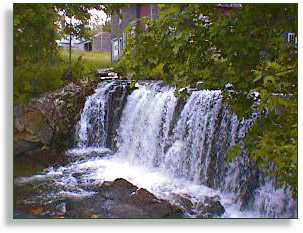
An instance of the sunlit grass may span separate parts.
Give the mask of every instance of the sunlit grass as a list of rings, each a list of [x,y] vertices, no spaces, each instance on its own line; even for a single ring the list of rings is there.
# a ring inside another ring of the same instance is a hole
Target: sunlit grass
[[[96,52],[90,51],[90,52],[77,49],[72,49],[71,60],[72,58],[72,63],[75,64],[78,60],[80,56],[82,57],[82,61],[85,65],[89,66],[89,70],[90,70],[109,67],[111,64],[111,53],[109,52]],[[64,62],[64,63],[68,63],[69,59],[69,50],[67,49],[60,49],[60,55]]]

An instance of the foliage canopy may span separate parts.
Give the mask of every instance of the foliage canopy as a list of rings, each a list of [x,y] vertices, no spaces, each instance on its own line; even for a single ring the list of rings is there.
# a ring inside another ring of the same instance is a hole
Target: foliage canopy
[[[203,88],[214,89],[223,89],[226,84],[231,83],[238,94],[233,95],[229,92],[223,92],[225,101],[229,102],[236,113],[241,117],[247,117],[255,111],[262,113],[262,115],[251,129],[245,139],[251,158],[257,162],[260,167],[269,167],[272,162],[276,166],[275,171],[269,171],[268,174],[278,177],[278,183],[288,183],[292,188],[295,196],[297,189],[297,57],[297,48],[296,43],[287,43],[285,36],[288,31],[297,34],[298,27],[297,4],[242,4],[241,8],[226,13],[218,8],[216,4],[162,4],[160,10],[161,14],[159,19],[155,20],[143,19],[143,25],[134,28],[132,24],[127,30],[129,34],[128,46],[122,58],[116,66],[118,70],[126,73],[131,79],[161,79],[179,88],[193,85],[198,81],[203,81]],[[257,106],[252,97],[253,91],[261,94],[260,102]],[[231,155],[239,152],[239,144],[230,149]]]
[[[66,83],[61,79],[67,66],[67,57],[62,55],[59,50],[56,41],[71,34],[74,38],[84,38],[90,35],[91,31],[88,25],[89,20],[91,16],[89,10],[94,9],[105,10],[109,15],[122,4],[113,5],[107,4],[89,4],[85,3],[81,4],[61,3],[33,4],[29,3],[16,3],[14,6],[14,17],[13,22],[14,42],[14,100],[20,104],[28,102],[33,97],[45,92],[56,89]],[[87,71],[109,65],[110,60],[108,54],[103,54],[103,59],[99,56],[91,56],[81,55],[77,58],[73,55],[80,55],[74,51],[72,53],[72,64],[74,77],[76,80],[79,76]],[[62,19],[66,19],[64,25],[62,25]],[[70,24],[70,18],[72,18],[72,24]]]

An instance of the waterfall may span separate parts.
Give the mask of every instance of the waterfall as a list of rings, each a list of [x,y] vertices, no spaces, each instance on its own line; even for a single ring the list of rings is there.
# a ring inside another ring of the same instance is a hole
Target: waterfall
[[[219,91],[197,91],[192,93],[182,111],[173,136],[174,142],[165,156],[164,167],[170,170],[174,175],[187,177],[197,183],[206,183],[207,177],[207,169],[210,163],[211,149],[212,141],[214,137],[218,115],[222,106],[222,99]]]
[[[79,140],[78,147],[101,146],[106,146],[107,128],[106,120],[107,112],[108,94],[114,83],[110,82],[108,83],[101,83],[93,95],[89,96],[86,101],[84,108],[81,114],[80,127],[79,134]]]
[[[260,187],[255,191],[255,195],[254,199],[253,208],[257,209],[262,217],[283,218],[294,217],[297,215],[293,213],[296,211],[296,203],[292,197],[291,191],[288,186],[284,186],[280,188],[275,188],[275,186],[272,179],[269,179],[264,185]]]
[[[262,217],[295,216],[295,203],[291,197],[289,189],[285,188],[284,190],[275,188],[270,181],[265,183],[254,163],[249,160],[249,156],[245,150],[233,161],[229,162],[226,157],[227,151],[230,146],[242,142],[247,131],[252,125],[257,115],[253,114],[252,119],[240,120],[222,101],[221,91],[211,90],[193,91],[187,100],[176,120],[176,112],[179,106],[178,100],[174,95],[174,89],[166,87],[158,83],[142,84],[128,97],[126,105],[123,111],[119,128],[117,132],[118,144],[118,154],[126,158],[132,164],[139,164],[149,167],[156,167],[161,170],[169,173],[172,177],[185,179],[190,181],[194,184],[200,184],[226,192],[231,192],[235,194],[242,210],[252,208]]]
[[[102,82],[95,91],[95,93],[87,98],[84,108],[81,114],[80,124],[80,128],[78,132],[78,148],[95,147],[99,148],[102,147],[107,147],[111,148],[112,142],[112,133],[116,130],[115,125],[117,120],[119,122],[120,114],[119,110],[123,110],[122,109],[123,104],[126,97],[127,87],[127,82],[119,82],[112,81],[108,82]]]
[[[226,209],[226,217],[232,217],[242,216],[283,218],[288,217],[296,217],[296,202],[291,196],[291,192],[288,186],[277,188],[274,179],[265,176],[249,158],[248,152],[244,149],[233,161],[229,161],[226,155],[229,147],[236,144],[240,144],[245,148],[243,140],[248,130],[253,124],[257,114],[253,114],[252,119],[239,119],[223,101],[221,90],[191,90],[188,98],[178,98],[174,95],[175,89],[167,86],[161,82],[149,81],[140,81],[137,89],[130,93],[129,82],[125,81],[107,81],[101,83],[92,95],[87,98],[79,122],[80,128],[77,133],[78,141],[77,147],[69,151],[70,154],[82,154],[81,162],[76,162],[64,167],[49,170],[45,177],[61,176],[58,182],[63,187],[72,189],[83,195],[92,194],[83,188],[83,184],[89,185],[89,180],[97,181],[112,180],[121,177],[131,181],[139,187],[143,187],[153,192],[161,198],[170,198],[170,194],[186,194],[196,204],[206,196],[220,196],[222,203]],[[94,153],[96,147],[101,153],[92,160],[89,154]],[[104,154],[109,153],[108,148],[113,152],[110,157],[103,158]],[[43,179],[39,176],[31,179]],[[78,178],[73,177],[76,172]]]
[[[166,87],[162,88],[155,84],[148,86],[142,86],[128,97],[126,106],[123,112],[118,134],[118,153],[128,158],[131,163],[140,163],[149,166],[160,166],[164,158],[165,148],[168,143],[169,135],[169,131],[177,101],[176,97],[174,95],[174,90]]]
[[[237,158],[236,162],[228,164],[226,157],[226,152],[229,146],[238,142],[243,130],[249,127],[244,124],[241,128],[236,115],[231,112],[227,107],[222,104],[222,97],[220,91],[194,91],[188,99],[179,116],[175,125],[173,125],[173,118],[178,103],[172,89],[163,90],[155,84],[151,86],[142,86],[128,97],[127,103],[124,109],[118,133],[118,154],[127,158],[130,163],[140,163],[146,166],[158,167],[168,172],[173,176],[186,178],[196,184],[202,184],[227,191],[237,191],[236,187],[239,185],[240,181],[244,182],[248,175],[245,175],[250,168],[243,158]],[[225,178],[225,171],[231,173]]]

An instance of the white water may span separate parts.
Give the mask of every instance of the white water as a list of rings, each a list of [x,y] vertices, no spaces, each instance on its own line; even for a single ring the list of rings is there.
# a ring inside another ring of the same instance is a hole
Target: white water
[[[229,146],[239,142],[244,136],[252,121],[241,121],[223,105],[220,91],[194,91],[177,115],[178,100],[174,95],[174,90],[158,83],[144,83],[127,98],[117,132],[117,152],[113,153],[104,147],[107,135],[106,114],[106,107],[108,96],[108,91],[114,83],[103,83],[97,90],[95,94],[88,98],[81,116],[78,147],[70,150],[66,153],[71,157],[73,162],[66,166],[57,168],[49,168],[42,174],[26,178],[22,177],[15,180],[16,185],[21,185],[31,182],[47,182],[51,180],[58,189],[44,197],[44,201],[49,201],[56,198],[69,197],[77,198],[94,195],[94,191],[89,191],[84,188],[101,183],[106,180],[110,181],[123,177],[139,187],[145,188],[157,196],[174,202],[174,194],[179,194],[190,199],[194,205],[200,202],[207,196],[219,196],[221,202],[225,209],[224,217],[291,217],[295,215],[295,203],[290,197],[290,192],[287,188],[283,189],[275,189],[270,179],[256,189],[251,207],[241,210],[238,196],[241,192],[243,185],[252,175],[253,171],[250,166],[248,158],[244,153],[231,163],[226,161],[226,151]],[[195,215],[195,207],[189,215]],[[75,178],[74,173],[80,174]],[[40,200],[41,196],[35,197]]]
[[[57,187],[56,191],[42,195],[36,195],[28,199],[21,201],[25,204],[37,203],[41,202],[45,203],[66,198],[77,199],[94,195],[95,191],[88,191],[82,188],[83,185],[88,188],[97,184],[101,184],[105,181],[112,181],[118,178],[123,178],[129,181],[138,187],[142,187],[153,193],[159,198],[167,199],[174,203],[174,196],[171,194],[177,194],[189,198],[195,206],[207,196],[219,196],[222,204],[225,208],[225,214],[221,217],[236,218],[247,218],[257,216],[251,211],[241,212],[239,206],[235,202],[235,196],[230,193],[221,193],[220,191],[209,188],[203,185],[197,185],[183,178],[172,178],[168,172],[154,168],[149,168],[139,165],[130,164],[125,158],[117,157],[111,158],[98,158],[92,159],[82,162],[75,162],[63,167],[47,169],[43,175],[36,175],[29,177],[20,177],[15,180],[15,185],[24,185],[29,183],[42,185],[43,183],[47,185],[54,181],[52,185]],[[72,175],[76,173],[81,173],[81,176],[76,178]],[[193,217],[195,214],[195,208],[193,208]]]
[[[193,92],[189,98],[182,112],[179,120],[177,124],[174,136],[174,142],[165,157],[163,166],[169,170],[178,177],[185,177],[190,179],[195,183],[199,184],[202,183],[206,183],[207,177],[207,169],[209,165],[211,148],[216,122],[222,102],[220,91],[209,91],[205,91]]]
[[[78,146],[81,147],[98,146],[98,147],[106,145],[106,138],[107,128],[106,121],[107,123],[106,114],[106,108],[108,92],[113,85],[113,83],[109,82],[97,89],[95,93],[87,98],[84,108],[81,115],[79,135],[79,142]]]
[[[172,89],[164,90],[157,90],[157,85],[153,86],[143,86],[136,90],[128,97],[126,106],[123,111],[120,127],[118,130],[118,154],[120,154],[128,160],[132,164],[139,164],[152,167],[159,167],[162,163],[164,155],[164,149],[167,144],[169,129],[173,115],[177,100]]]

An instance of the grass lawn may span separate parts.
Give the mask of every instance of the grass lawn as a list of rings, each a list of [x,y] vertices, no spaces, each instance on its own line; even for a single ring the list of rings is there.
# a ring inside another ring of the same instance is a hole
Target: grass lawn
[[[84,51],[77,49],[72,49],[72,56],[71,56],[73,65],[74,64],[76,64],[80,56],[82,58],[81,63],[85,66],[85,71],[91,72],[92,71],[96,69],[109,67],[111,64],[111,53],[109,52],[102,52]],[[69,58],[69,49],[60,49],[60,57],[63,59],[64,63],[68,64]]]

